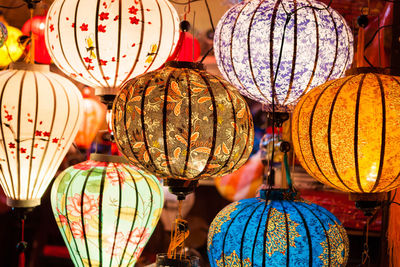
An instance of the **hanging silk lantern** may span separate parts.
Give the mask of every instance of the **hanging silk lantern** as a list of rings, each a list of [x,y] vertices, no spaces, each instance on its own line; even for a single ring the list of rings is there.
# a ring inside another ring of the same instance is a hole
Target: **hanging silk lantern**
[[[82,122],[75,139],[75,142],[78,147],[86,149],[89,149],[102,123],[105,119],[105,106],[100,103],[96,100],[90,97],[91,92],[89,88],[84,88],[82,92],[83,98],[83,118]]]
[[[251,198],[232,203],[217,214],[210,227],[208,237],[208,254],[211,267],[234,266],[255,266],[259,267],[264,266],[346,266],[349,250],[348,238],[345,230],[333,214],[318,205],[300,200],[294,200],[291,193],[276,190],[268,192],[263,190],[260,198]]]
[[[81,117],[82,99],[80,92],[72,82],[62,76],[49,72],[49,65],[34,65],[22,63],[14,63],[10,69],[0,73],[1,136],[0,149],[0,183],[7,197],[7,205],[15,207],[33,207],[40,204],[40,199],[54,176],[60,164],[72,143],[78,130]]]
[[[266,105],[266,109],[271,109],[272,95],[275,89],[275,111],[291,111],[300,97],[312,88],[329,80],[340,77],[351,63],[353,56],[353,39],[351,31],[344,19],[338,12],[315,0],[280,1],[276,0],[257,0],[253,1],[244,1],[232,7],[221,19],[216,29],[214,40],[214,47],[215,55],[219,69],[225,78],[238,88],[241,94]],[[289,18],[286,12],[293,13]]]
[[[92,154],[91,159],[71,167],[62,172],[53,184],[51,195],[52,207],[58,226],[69,251],[72,260],[76,267],[93,266],[134,266],[159,220],[163,204],[163,191],[158,181],[155,177],[135,168],[127,163],[124,158],[120,157],[98,154]]]
[[[292,132],[294,149],[299,160],[308,173],[321,182],[343,191],[358,193],[371,193],[388,192],[400,186],[399,174],[400,170],[400,147],[398,143],[400,136],[399,126],[400,118],[399,110],[400,106],[400,81],[399,77],[370,72],[369,68],[364,68],[347,77],[331,81],[313,89],[301,99],[293,115]]]
[[[166,67],[159,70],[142,75],[126,83],[116,98],[113,108],[113,128],[119,149],[132,163],[137,164],[160,178],[170,180],[197,181],[198,179],[215,177],[230,173],[237,169],[246,162],[252,150],[254,133],[252,118],[247,104],[234,87],[220,78],[205,71],[202,64],[196,63],[171,61],[166,63]]]
[[[16,61],[20,58],[24,51],[25,47],[20,44],[19,41],[19,37],[22,36],[22,32],[18,29],[14,27],[8,25],[6,27],[8,35],[7,39],[4,44],[4,45],[0,47],[0,67],[5,67],[9,65],[11,63]]]
[[[4,24],[0,22],[0,48],[4,45],[8,37],[8,32],[6,26]]]
[[[26,21],[22,28],[23,34],[28,35],[32,32],[34,40],[34,54],[35,62],[43,64],[51,64],[51,59],[46,47],[45,34],[46,16],[36,16]],[[25,48],[29,51],[30,45]]]
[[[199,41],[191,34],[187,32],[181,32],[180,35],[179,41],[176,48],[174,53],[173,54],[168,60],[185,61],[194,62],[198,60],[201,54],[200,45]]]
[[[93,0],[80,1],[76,0],[56,0],[49,9],[46,26],[46,37],[48,50],[55,64],[65,73],[80,82],[95,88],[100,87],[113,91],[127,80],[145,72],[159,68],[173,52],[179,37],[179,18],[173,6],[166,0],[109,1]]]

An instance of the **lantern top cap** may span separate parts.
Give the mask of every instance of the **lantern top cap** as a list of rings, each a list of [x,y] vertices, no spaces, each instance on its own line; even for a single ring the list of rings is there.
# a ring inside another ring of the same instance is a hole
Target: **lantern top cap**
[[[35,207],[40,205],[41,201],[40,199],[33,199],[23,200],[7,198],[6,201],[7,205],[14,208],[30,208]]]
[[[33,64],[22,62],[15,62],[10,64],[10,69],[17,70],[37,71],[40,72],[50,72],[50,65],[40,64]]]
[[[90,160],[102,162],[119,163],[125,164],[129,164],[128,159],[127,161],[124,157],[102,154],[92,153],[90,156]]]
[[[357,68],[352,68],[346,71],[346,76],[353,75],[365,74],[370,73],[381,74],[390,75],[392,74],[392,70],[389,68],[384,68],[366,67],[361,67]]]
[[[180,68],[185,68],[199,70],[205,70],[205,66],[202,63],[198,62],[179,61],[169,61],[165,63],[166,68],[167,67]]]
[[[287,200],[292,201],[296,199],[296,197],[297,193],[293,191],[286,189],[262,189],[264,190],[260,190],[260,198],[264,200]]]

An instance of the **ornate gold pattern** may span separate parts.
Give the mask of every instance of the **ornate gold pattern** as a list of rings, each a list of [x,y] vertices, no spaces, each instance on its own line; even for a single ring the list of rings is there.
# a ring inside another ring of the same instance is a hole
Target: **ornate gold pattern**
[[[287,214],[287,229],[286,226],[286,220],[285,215],[274,208],[271,208],[270,218],[269,219],[267,228],[266,245],[266,253],[271,257],[275,252],[279,252],[285,255],[287,247],[287,235],[289,235],[289,245],[292,247],[296,247],[295,242],[295,238],[300,237],[299,233],[297,232],[296,228],[299,224],[291,220],[289,214]]]
[[[222,256],[219,260],[216,260],[216,263],[218,267],[222,267],[226,266],[233,267],[251,267],[252,265],[252,264],[249,258],[242,260],[240,259],[234,250],[229,256],[225,256],[223,253]]]
[[[329,229],[327,232],[327,237],[329,237],[329,247],[327,238],[322,242],[320,243],[323,249],[322,253],[319,257],[323,263],[324,267],[329,265],[329,249],[330,251],[330,266],[345,266],[347,261],[348,253],[349,243],[346,233],[345,235],[345,230],[342,226],[335,224],[329,224]]]

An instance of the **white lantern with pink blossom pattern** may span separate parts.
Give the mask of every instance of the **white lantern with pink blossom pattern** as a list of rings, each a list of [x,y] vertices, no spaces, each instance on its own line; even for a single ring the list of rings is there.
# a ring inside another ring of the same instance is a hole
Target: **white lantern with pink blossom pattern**
[[[90,160],[70,167],[58,176],[52,188],[51,197],[53,211],[59,228],[70,253],[71,258],[76,267],[93,266],[133,266],[139,257],[159,220],[164,200],[163,190],[155,177],[130,165],[121,157],[97,154],[92,154]]]

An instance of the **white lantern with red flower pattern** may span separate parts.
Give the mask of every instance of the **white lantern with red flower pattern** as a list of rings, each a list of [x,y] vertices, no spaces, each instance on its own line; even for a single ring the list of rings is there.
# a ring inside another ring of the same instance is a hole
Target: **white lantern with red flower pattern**
[[[115,156],[92,154],[90,160],[68,168],[58,177],[53,186],[51,194],[51,200],[54,214],[61,233],[76,267],[93,266],[133,266],[137,260],[151,235],[160,217],[164,199],[163,191],[157,179],[153,176],[128,164],[124,158]]]
[[[118,87],[127,80],[145,72],[157,69],[172,55],[179,38],[179,18],[175,9],[167,0],[138,0],[132,1],[124,0],[120,1],[108,0],[56,0],[49,9],[46,24],[46,39],[48,50],[55,64],[65,73],[78,81],[93,87],[100,87],[112,90]]]
[[[9,70],[0,72],[0,183],[7,197],[7,205],[15,207],[33,207],[40,204],[40,199],[54,176],[60,164],[72,143],[79,128],[82,112],[82,97],[79,91],[73,83],[67,79],[49,71],[49,65],[34,65],[22,63],[14,63]]]

